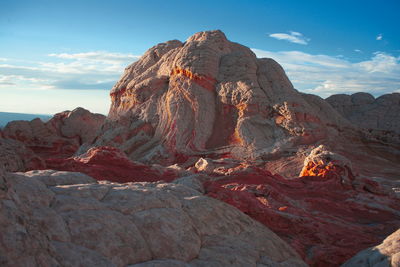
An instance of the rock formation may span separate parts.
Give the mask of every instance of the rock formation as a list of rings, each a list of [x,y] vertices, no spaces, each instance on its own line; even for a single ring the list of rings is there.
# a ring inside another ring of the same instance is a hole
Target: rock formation
[[[47,123],[39,121],[10,123],[5,129],[0,140],[0,163],[9,171],[50,168],[61,171],[78,171],[87,175],[49,170],[7,175],[3,194],[11,220],[21,217],[35,222],[25,234],[26,240],[7,248],[7,259],[31,260],[35,252],[37,264],[45,262],[73,265],[85,254],[86,265],[179,266],[293,266],[301,263],[286,245],[271,245],[268,240],[275,240],[267,229],[236,210],[210,197],[226,202],[268,227],[289,244],[311,266],[338,266],[363,249],[377,244],[396,229],[400,220],[400,170],[400,130],[394,113],[400,107],[395,93],[392,98],[383,96],[375,100],[365,94],[334,97],[324,100],[317,96],[296,92],[278,63],[271,59],[257,59],[250,49],[227,40],[221,31],[196,33],[184,43],[175,40],[156,45],[145,53],[140,60],[127,67],[124,74],[111,91],[111,108],[107,118],[91,114],[82,109],[60,113]],[[24,200],[47,198],[38,206],[26,208]],[[59,223],[60,237],[45,225]],[[94,232],[101,237],[97,245],[87,232]],[[39,217],[48,213],[50,222],[35,218],[36,207]],[[20,257],[21,247],[30,249],[27,257]],[[275,259],[275,252],[281,249],[288,250],[284,253]],[[26,187],[31,187],[30,198],[25,193]],[[377,122],[377,118],[389,121],[383,124]],[[17,233],[20,222],[11,233]],[[130,253],[137,248],[141,253]],[[129,182],[154,182],[118,184]],[[283,255],[290,257],[286,263]]]
[[[219,199],[236,207],[253,218],[263,223],[285,240],[312,266],[337,266],[355,254],[363,247],[368,247],[380,242],[386,235],[396,229],[400,220],[400,187],[398,182],[390,182],[374,181],[366,178],[354,180],[351,169],[333,156],[329,162],[325,159],[323,171],[313,176],[305,176],[292,180],[288,180],[278,175],[274,175],[262,168],[246,165],[231,167],[215,163],[214,170],[207,170],[214,179],[209,179],[204,183],[206,195]]]
[[[335,125],[350,126],[331,106],[318,97],[304,95],[296,91],[286,76],[281,66],[271,59],[257,59],[250,49],[241,45],[228,41],[223,33],[218,31],[196,33],[184,43],[172,41],[156,45],[145,53],[140,60],[127,67],[121,79],[113,88],[111,92],[112,103],[107,121],[102,133],[95,142],[96,146],[104,145],[117,147],[124,151],[131,159],[146,162],[158,162],[164,164],[184,162],[189,158],[213,154],[217,157],[229,155],[242,159],[254,159],[266,155],[284,153],[296,146],[315,143],[324,138],[334,138],[338,134]]]
[[[344,117],[353,123],[362,128],[373,130],[390,131],[400,134],[400,93],[395,93],[383,95],[375,99],[371,94],[365,93],[356,93],[351,95],[339,94],[330,96],[325,100],[340,113]]]
[[[139,182],[144,181],[149,182],[153,182],[162,180],[168,182],[172,181],[177,178],[177,174],[173,169],[160,166],[157,167],[145,165],[140,163],[129,160],[125,154],[117,149],[112,147],[95,147],[97,148],[92,148],[83,155],[66,158],[47,159],[46,163],[46,167],[51,169],[77,171],[84,173],[99,180],[105,180],[119,182]]]
[[[13,160],[17,166],[6,168],[9,171],[22,171],[26,170],[39,169],[44,167],[43,160],[50,158],[63,158],[71,156],[78,150],[80,146],[86,143],[90,143],[96,138],[96,133],[100,128],[104,122],[105,116],[100,114],[94,114],[82,108],[78,108],[72,111],[65,111],[57,114],[51,119],[45,123],[38,118],[31,121],[13,121],[7,124],[0,135],[4,138],[0,140],[4,147],[7,143],[8,147],[13,146],[13,148],[4,149],[1,151],[14,151],[14,157],[18,157],[25,150],[24,155],[31,153],[35,158],[33,164],[31,159],[33,156],[22,156],[23,160]],[[15,142],[8,141],[13,139]]]
[[[362,251],[341,266],[343,267],[349,267],[356,266],[360,267],[375,266],[390,266],[395,267],[400,266],[400,229],[395,232],[386,238],[380,245],[366,249],[367,250]]]
[[[28,169],[40,169],[44,168],[45,164],[42,158],[36,155],[32,150],[28,148],[22,143],[18,141],[11,139],[1,138],[0,134],[0,169],[11,172],[22,171]]]
[[[179,184],[151,183],[132,183],[122,184],[106,182],[99,183],[91,177],[78,173],[59,172],[47,170],[4,175],[0,172],[0,226],[3,232],[0,236],[0,266],[159,266],[302,266],[306,266],[293,249],[270,230],[229,205],[201,195],[198,191]]]

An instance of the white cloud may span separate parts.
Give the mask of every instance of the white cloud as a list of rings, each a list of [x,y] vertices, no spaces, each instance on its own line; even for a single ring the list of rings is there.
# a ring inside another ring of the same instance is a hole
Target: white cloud
[[[298,44],[307,45],[310,40],[310,39],[305,37],[302,33],[291,31],[290,30],[289,34],[285,33],[275,33],[268,35],[271,37],[280,40],[285,40],[294,43]]]
[[[114,64],[123,63],[129,60],[131,61],[136,60],[141,56],[139,56],[131,54],[113,53],[102,51],[93,51],[95,52],[77,53],[72,54],[68,53],[64,53],[56,54],[57,53],[49,54],[48,56],[66,59],[80,60],[98,62],[103,63]]]
[[[378,34],[376,38],[377,41],[378,39],[378,41],[383,39],[383,34]]]
[[[140,57],[130,54],[114,53],[99,51],[92,52],[69,54],[65,53],[59,54],[49,54],[48,60],[44,61],[36,62],[6,59],[1,61],[7,61],[8,64],[0,63],[0,88],[7,88],[11,86],[17,86],[20,88],[43,89],[78,89],[87,90],[91,89],[110,90],[112,86],[118,79],[126,66],[137,60]]]
[[[273,58],[283,66],[288,76],[296,88],[304,92],[316,94],[322,97],[327,97],[332,94],[345,93],[353,93],[361,91],[368,92],[376,96],[387,93],[394,92],[400,88],[400,59],[383,52],[375,52],[369,60],[354,63],[342,58],[325,55],[313,55],[298,51],[273,52],[256,49],[252,49],[255,54],[259,57],[266,57]]]
[[[399,68],[399,59],[397,58],[382,52],[374,52],[374,57],[370,59],[372,60],[365,61],[358,63],[358,67],[359,66],[363,68],[368,72],[372,73],[373,72],[379,72],[386,73],[394,71]]]
[[[358,49],[354,49],[354,51],[358,53],[362,53],[362,50]]]

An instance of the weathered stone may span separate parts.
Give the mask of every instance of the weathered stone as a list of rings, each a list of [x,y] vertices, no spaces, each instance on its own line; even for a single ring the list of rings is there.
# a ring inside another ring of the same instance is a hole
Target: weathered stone
[[[400,229],[395,232],[386,238],[381,244],[374,247],[369,248],[360,252],[348,261],[343,264],[342,267],[354,267],[381,266],[396,267],[400,266]]]
[[[10,139],[2,138],[0,136],[0,167],[7,171],[14,172],[21,171],[25,171],[29,169],[39,169],[44,167],[45,165],[44,161],[34,153],[31,149],[27,148],[24,144],[18,141]]]
[[[160,44],[152,48],[138,61],[129,66],[120,80],[111,91],[112,104],[107,121],[94,145],[98,146],[107,145],[118,147],[129,155],[131,159],[147,162],[173,163],[186,161],[190,156],[208,151],[214,152],[216,156],[229,154],[241,158],[253,158],[284,150],[289,147],[318,141],[333,133],[330,125],[349,124],[325,102],[321,99],[317,101],[319,106],[315,107],[310,97],[305,97],[294,89],[281,67],[271,59],[257,59],[251,50],[238,44],[228,41],[222,31],[208,31],[195,34],[184,43],[174,41]],[[321,106],[329,111],[321,112]]]
[[[400,93],[395,93],[383,95],[375,99],[371,94],[361,92],[350,95],[343,94],[333,95],[327,98],[326,101],[348,120],[362,128],[386,131],[392,131],[400,135]]]
[[[45,159],[52,157],[61,158],[73,155],[83,143],[91,143],[96,136],[96,133],[104,122],[105,116],[100,114],[94,114],[82,108],[78,108],[72,111],[65,111],[57,114],[47,122],[43,122],[38,118],[31,121],[13,121],[8,123],[2,132],[4,138],[17,140],[32,150],[38,156]],[[27,169],[36,169],[29,165]]]
[[[133,183],[121,184],[106,182],[96,183],[91,180],[86,185],[79,182],[88,181],[86,176],[78,177],[76,173],[71,173],[70,179],[67,172],[42,171],[14,174],[1,173],[0,188],[0,228],[3,232],[0,236],[0,262],[2,266],[158,266],[211,266],[216,262],[221,266],[232,266],[229,262],[223,259],[223,252],[234,252],[238,255],[230,257],[238,260],[238,264],[247,263],[254,267],[262,256],[268,257],[276,264],[292,259],[296,263],[292,266],[305,266],[298,255],[283,241],[268,229],[232,207],[216,200],[201,196],[199,192],[179,184],[147,183]],[[48,176],[61,177],[62,185],[57,185],[58,181]],[[81,184],[70,184],[73,180]]]

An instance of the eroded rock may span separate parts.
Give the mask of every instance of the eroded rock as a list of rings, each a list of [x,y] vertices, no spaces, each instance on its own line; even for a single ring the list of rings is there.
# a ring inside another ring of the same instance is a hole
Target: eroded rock
[[[51,265],[74,266],[80,265],[97,266],[244,266],[262,266],[266,258],[276,265],[290,261],[295,266],[306,266],[292,249],[276,235],[264,226],[229,205],[201,195],[199,192],[182,185],[158,183],[133,183],[121,184],[106,182],[99,183],[82,175],[78,179],[76,173],[41,171],[27,173],[9,174],[0,173],[0,226],[2,230],[0,237],[1,266],[47,266]],[[233,253],[230,257],[226,252]]]
[[[38,156],[45,159],[50,158],[62,158],[70,156],[74,154],[82,144],[92,142],[104,121],[105,116],[100,114],[94,114],[82,108],[78,108],[74,110],[58,113],[51,119],[47,122],[43,122],[38,118],[31,121],[15,121],[9,122],[3,130],[3,137],[9,139],[13,139],[23,143],[26,147],[30,149]]]
[[[258,59],[250,49],[241,45],[228,41],[222,31],[208,31],[198,33],[192,36],[184,43],[174,41],[160,44],[152,48],[139,60],[128,67],[119,82],[112,88],[111,95],[112,103],[106,124],[94,145],[118,147],[132,159],[144,162],[157,162],[167,165],[171,163],[183,163],[193,156],[213,153],[214,158],[228,155],[242,159],[259,157],[266,154],[282,152],[289,147],[312,143],[330,136],[335,136],[335,131],[330,125],[350,125],[342,117],[323,100],[305,96],[294,89],[280,65],[271,59]]]
[[[386,131],[392,131],[400,135],[400,93],[395,93],[383,95],[375,99],[371,94],[359,92],[351,95],[339,94],[330,96],[325,100],[333,107],[344,117],[362,128]]]

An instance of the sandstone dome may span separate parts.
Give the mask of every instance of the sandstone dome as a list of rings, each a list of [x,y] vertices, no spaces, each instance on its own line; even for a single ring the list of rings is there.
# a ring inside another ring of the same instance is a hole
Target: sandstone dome
[[[167,163],[183,161],[191,157],[217,155],[217,157],[228,155],[242,159],[256,159],[262,156],[286,152],[292,148],[300,145],[315,143],[322,139],[333,138],[337,133],[335,125],[348,125],[347,120],[343,119],[333,108],[319,97],[302,94],[295,90],[281,66],[272,59],[258,59],[249,48],[229,41],[221,30],[196,33],[183,43],[176,40],[159,44],[151,48],[137,61],[127,67],[120,80],[116,83],[111,92],[112,103],[106,124],[101,135],[97,139],[94,145],[110,145],[121,148],[132,159],[144,162],[154,162]]]

